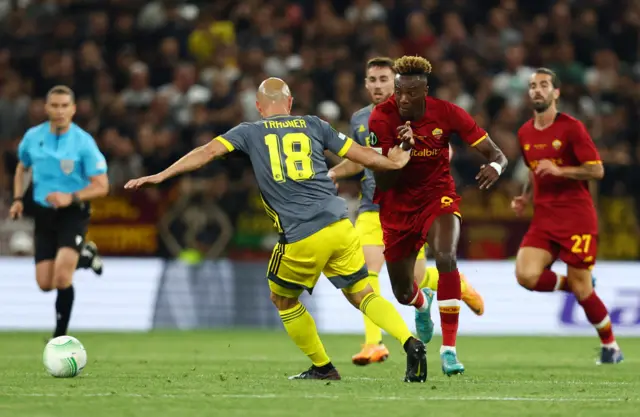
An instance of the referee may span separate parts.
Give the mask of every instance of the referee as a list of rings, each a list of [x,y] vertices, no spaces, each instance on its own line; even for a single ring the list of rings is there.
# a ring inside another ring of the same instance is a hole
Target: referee
[[[49,121],[29,129],[24,136],[18,148],[19,163],[14,177],[14,200],[9,214],[14,220],[22,216],[25,171],[32,169],[35,230],[35,248],[36,280],[41,290],[50,291],[55,288],[58,292],[55,305],[57,323],[53,337],[66,335],[74,299],[72,277],[76,268],[91,268],[98,274],[102,274],[102,263],[94,243],[84,241],[90,217],[89,200],[107,195],[109,189],[106,160],[98,148],[92,136],[71,122],[76,110],[74,92],[66,86],[55,86],[47,93],[45,107]]]

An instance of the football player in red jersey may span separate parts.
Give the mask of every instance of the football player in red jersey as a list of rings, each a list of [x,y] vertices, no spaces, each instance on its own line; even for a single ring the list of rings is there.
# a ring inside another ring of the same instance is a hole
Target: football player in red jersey
[[[558,112],[556,104],[560,94],[558,79],[550,69],[540,68],[530,77],[529,94],[533,104],[534,116],[519,129],[518,136],[524,158],[530,169],[530,180],[523,193],[512,201],[512,207],[519,215],[533,197],[534,216],[517,255],[516,274],[519,284],[530,290],[542,292],[563,291],[572,292],[584,310],[588,319],[598,331],[602,344],[598,363],[620,363],[624,358],[614,338],[611,321],[607,309],[594,290],[591,271],[595,263],[597,251],[598,227],[597,215],[587,181],[603,179],[604,171],[599,154],[584,125],[573,117]],[[567,264],[567,276],[561,276],[551,271],[550,266],[558,258]]]
[[[486,189],[495,183],[507,165],[506,157],[466,112],[454,104],[428,96],[428,78],[432,65],[423,57],[405,56],[395,61],[395,95],[374,108],[369,120],[370,144],[386,155],[395,145],[405,141],[413,144],[411,161],[395,175],[375,175],[377,187],[374,201],[380,205],[380,214],[387,266],[395,296],[399,302],[416,307],[416,326],[419,338],[429,340],[433,330],[428,327],[430,301],[414,282],[413,271],[418,251],[426,241],[433,250],[439,278],[437,295],[442,326],[443,342],[440,353],[443,372],[448,376],[464,372],[464,366],[458,360],[455,348],[461,297],[460,276],[457,268],[456,257],[460,228],[459,198],[450,172],[449,153],[449,138],[455,133],[485,156],[490,163],[482,166],[477,177],[481,189]]]
[[[369,282],[376,293],[380,293],[379,274],[384,264],[384,254],[383,235],[378,206],[373,201],[376,186],[372,171],[366,170],[363,176],[361,186],[361,199],[355,226],[359,233],[369,274]],[[368,121],[375,105],[385,101],[394,93],[394,60],[387,57],[376,57],[366,63],[366,77],[365,86],[369,93],[372,103],[353,114],[351,121],[352,139],[364,146],[369,146],[369,138]],[[365,343],[360,351],[352,357],[352,363],[361,366],[385,361],[391,353],[382,342],[381,329],[365,316]],[[415,279],[420,288],[430,288],[432,292],[426,292],[430,304],[438,287],[439,274],[434,266],[426,268],[425,252],[422,248],[418,253],[414,273]],[[465,278],[461,273],[461,289],[462,299],[476,315],[482,315],[484,311],[484,303],[482,297]],[[329,170],[328,176],[333,179],[350,177],[363,171],[364,167],[345,158],[343,162]],[[428,326],[433,329],[434,323],[430,322]]]

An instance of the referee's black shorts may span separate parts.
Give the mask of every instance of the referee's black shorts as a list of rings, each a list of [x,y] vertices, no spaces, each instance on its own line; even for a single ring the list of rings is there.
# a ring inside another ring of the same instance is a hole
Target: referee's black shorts
[[[42,261],[55,259],[59,248],[68,247],[74,249],[79,252],[83,245],[90,218],[90,209],[89,204],[85,203],[82,207],[75,205],[60,209],[48,208],[35,203],[33,210],[33,215],[35,223],[35,262],[38,263]]]

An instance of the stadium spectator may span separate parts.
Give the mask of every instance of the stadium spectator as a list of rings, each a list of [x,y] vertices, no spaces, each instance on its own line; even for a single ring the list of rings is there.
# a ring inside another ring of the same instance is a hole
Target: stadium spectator
[[[268,0],[233,1],[175,0],[91,0],[16,1],[0,1],[0,149],[3,153],[0,181],[5,199],[9,199],[17,141],[26,128],[42,120],[43,95],[57,83],[71,86],[78,95],[78,123],[97,137],[112,166],[123,166],[112,180],[121,183],[130,172],[158,172],[207,134],[217,134],[243,120],[257,120],[254,104],[257,82],[269,76],[283,77],[295,93],[293,112],[323,115],[338,129],[347,130],[349,115],[367,103],[362,87],[363,61],[377,55],[397,57],[406,54],[423,55],[434,64],[430,94],[452,101],[471,113],[493,136],[512,162],[494,193],[509,193],[517,189],[524,176],[514,131],[531,114],[524,101],[530,69],[545,65],[556,70],[564,86],[559,109],[583,120],[600,149],[608,171],[598,191],[599,195],[631,198],[638,204],[640,149],[638,119],[640,115],[640,60],[637,34],[640,29],[640,5],[633,1],[612,2],[445,0],[407,1],[379,0]],[[473,192],[466,187],[474,184],[475,157],[456,142],[453,164],[460,193]],[[232,155],[220,163],[220,168],[228,171],[231,184],[240,183],[248,164],[242,157]],[[229,210],[243,211],[246,199],[229,197],[240,206]],[[236,194],[233,184],[227,193]]]

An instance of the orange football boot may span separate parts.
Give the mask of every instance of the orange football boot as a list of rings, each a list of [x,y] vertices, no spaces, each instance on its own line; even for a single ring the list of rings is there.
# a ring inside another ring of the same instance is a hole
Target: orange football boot
[[[366,344],[362,346],[362,350],[358,353],[352,357],[353,364],[360,366],[364,366],[372,363],[383,362],[387,359],[389,355],[389,351],[384,344]]]
[[[468,282],[463,274],[460,274],[461,278],[462,299],[467,305],[476,315],[481,316],[484,312],[484,302],[481,296]]]

